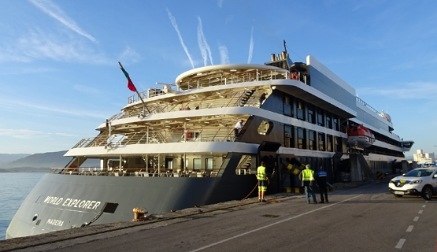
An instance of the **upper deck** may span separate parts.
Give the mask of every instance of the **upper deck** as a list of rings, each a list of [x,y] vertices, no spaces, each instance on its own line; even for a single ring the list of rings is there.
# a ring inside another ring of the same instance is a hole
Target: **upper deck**
[[[198,68],[182,73],[176,78],[175,82],[179,90],[188,90],[193,88],[197,88],[220,85],[224,85],[252,81],[280,79],[289,79],[289,72],[288,70],[272,66],[255,64],[225,64],[221,65],[207,66]]]

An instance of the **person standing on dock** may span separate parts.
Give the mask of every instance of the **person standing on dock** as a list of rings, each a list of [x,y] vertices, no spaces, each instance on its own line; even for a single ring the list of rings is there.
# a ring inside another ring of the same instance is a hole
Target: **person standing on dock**
[[[261,202],[265,202],[264,195],[265,197],[265,193],[267,190],[267,186],[268,180],[266,171],[265,162],[263,161],[261,161],[260,166],[258,166],[257,170],[257,174],[256,174],[258,182],[258,200]]]
[[[314,175],[314,170],[311,169],[309,164],[308,163],[305,167],[305,169],[300,172],[299,177],[300,178],[302,182],[302,186],[305,188],[306,200],[309,205],[310,202],[310,197],[312,197],[315,204],[317,204],[317,201],[315,193],[312,187],[315,180]]]
[[[320,202],[322,203],[327,202],[325,203],[329,203],[328,199],[327,186],[327,173],[323,166],[320,166],[320,168],[316,175],[316,180],[319,188],[320,194],[320,198],[321,198]]]

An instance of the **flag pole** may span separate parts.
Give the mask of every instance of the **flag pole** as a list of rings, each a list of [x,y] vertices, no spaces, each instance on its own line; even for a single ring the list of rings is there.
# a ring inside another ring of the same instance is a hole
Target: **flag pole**
[[[145,115],[145,111],[146,109],[149,114],[150,112],[145,103],[142,97],[131,80],[129,75],[125,70],[121,63],[122,62],[118,62],[122,71],[125,75],[128,80],[128,87],[131,91],[135,91],[140,99],[143,105],[143,115]]]

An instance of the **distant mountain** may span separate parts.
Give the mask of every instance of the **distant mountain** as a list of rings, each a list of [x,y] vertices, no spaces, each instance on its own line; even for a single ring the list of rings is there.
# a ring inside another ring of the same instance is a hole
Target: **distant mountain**
[[[2,166],[4,164],[9,163],[11,162],[19,159],[31,155],[29,154],[4,154],[0,153],[0,166]]]
[[[62,156],[67,152],[65,151],[60,151],[56,152],[51,152],[34,154],[30,155],[26,155],[11,162],[0,164],[0,172],[5,169],[11,171],[27,171],[30,169],[39,169],[37,170],[52,168],[63,168],[71,159],[71,157],[66,157]]]

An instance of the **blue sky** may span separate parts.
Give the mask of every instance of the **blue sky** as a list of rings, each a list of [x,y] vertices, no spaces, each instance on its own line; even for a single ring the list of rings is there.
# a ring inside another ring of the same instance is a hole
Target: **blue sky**
[[[396,133],[406,140],[415,140],[415,145],[409,155],[417,149],[422,149],[426,152],[437,152],[437,134],[432,132],[437,126],[437,28],[437,1],[389,0],[319,0],[304,1],[288,0],[218,0],[151,1],[131,0],[57,0],[0,0],[0,139],[0,153],[39,153],[69,149],[82,138],[96,136],[95,128],[123,107],[132,93],[126,86],[126,80],[117,64],[121,61],[139,90],[155,87],[157,82],[172,83],[179,74],[194,67],[223,63],[263,63],[269,60],[270,54],[282,52],[284,39],[293,61],[304,61],[306,55],[311,54],[356,89],[359,97],[378,110],[383,110],[391,115]]]

